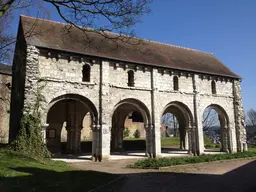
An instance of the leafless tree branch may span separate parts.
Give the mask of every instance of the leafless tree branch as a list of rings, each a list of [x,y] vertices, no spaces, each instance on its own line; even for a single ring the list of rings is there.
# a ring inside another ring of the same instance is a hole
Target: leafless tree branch
[[[256,110],[252,109],[251,109],[247,112],[246,123],[247,125],[252,126],[256,126]]]
[[[141,17],[145,14],[151,12],[148,6],[152,0],[39,0],[35,1],[29,0],[2,0],[0,3],[0,20],[3,20],[7,18],[7,21],[11,21],[9,18],[14,10],[19,10],[26,11],[28,14],[31,9],[36,10],[45,16],[47,15],[46,4],[52,5],[55,9],[57,14],[67,23],[70,24],[70,28],[73,27],[77,28],[86,34],[87,32],[97,33],[108,39],[117,43],[120,41],[132,44],[137,44],[141,41],[130,41],[131,37],[135,36],[134,32],[132,28],[136,23],[140,22]],[[0,31],[0,58],[11,50],[11,45],[14,43],[13,38]],[[114,32],[118,35],[114,35],[108,32]],[[105,24],[99,25],[99,21]],[[3,31],[6,30],[4,27]]]

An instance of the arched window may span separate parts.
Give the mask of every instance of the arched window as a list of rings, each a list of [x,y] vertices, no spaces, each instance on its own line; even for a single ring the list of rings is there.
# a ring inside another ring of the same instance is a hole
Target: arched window
[[[134,85],[134,71],[130,70],[128,72],[128,86],[129,86],[133,87]]]
[[[179,89],[179,81],[177,76],[174,76],[173,79],[173,89],[176,91],[180,90]]]
[[[83,67],[82,73],[83,77],[82,81],[85,82],[90,82],[90,71],[91,69],[89,65],[85,64]]]
[[[213,81],[211,83],[212,94],[216,94],[217,93],[216,90],[216,83],[217,82]]]

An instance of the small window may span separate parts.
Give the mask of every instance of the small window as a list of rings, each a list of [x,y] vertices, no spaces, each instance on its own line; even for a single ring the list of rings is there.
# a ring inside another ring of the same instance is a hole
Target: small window
[[[216,82],[214,81],[211,82],[212,94],[216,94],[217,93],[216,90]]]
[[[129,72],[128,70],[128,86],[129,86],[133,87],[134,85],[134,71],[130,70]]]
[[[173,89],[176,91],[180,90],[179,89],[179,81],[177,76],[174,76],[173,79]]]
[[[82,81],[85,82],[90,82],[90,71],[91,69],[89,65],[84,65],[83,68],[82,73],[83,77]]]

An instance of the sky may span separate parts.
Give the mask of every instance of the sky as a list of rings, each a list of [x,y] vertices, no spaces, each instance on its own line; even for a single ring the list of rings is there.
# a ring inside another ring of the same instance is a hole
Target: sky
[[[154,0],[150,6],[153,11],[149,14],[144,16],[138,24],[134,28],[137,36],[146,39],[181,46],[192,48],[212,53],[233,71],[243,78],[241,83],[244,107],[246,111],[252,108],[256,109],[256,81],[256,66],[255,62],[256,52],[256,0]],[[54,12],[52,7],[48,7],[51,12],[50,16],[50,20],[61,21],[60,17]],[[16,15],[12,25],[12,31],[15,33],[18,27],[18,16]],[[30,14],[35,17],[37,15],[32,11]]]

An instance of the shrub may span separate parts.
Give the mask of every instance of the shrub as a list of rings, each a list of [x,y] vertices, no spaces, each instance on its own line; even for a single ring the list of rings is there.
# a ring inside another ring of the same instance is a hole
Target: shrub
[[[123,137],[126,138],[130,136],[130,130],[127,128],[126,127],[123,131]]]
[[[225,160],[241,158],[256,157],[256,150],[250,150],[247,152],[243,152],[231,154],[230,153],[226,154],[207,155],[195,156],[189,157],[169,158],[159,158],[139,160],[135,162],[136,163],[132,165],[128,165],[128,167],[139,168],[156,168],[169,166],[178,165],[190,164],[215,161],[221,160]]]
[[[35,104],[32,109],[30,113],[25,113],[22,115],[19,132],[16,138],[11,144],[10,148],[13,150],[25,155],[26,156],[36,159],[49,158],[51,155],[46,146],[43,139],[42,130],[43,130],[41,122],[40,107],[40,103],[42,99],[42,95],[40,93],[40,87],[37,91],[36,100]]]
[[[140,138],[140,133],[138,129],[137,128],[133,135],[135,138]]]

